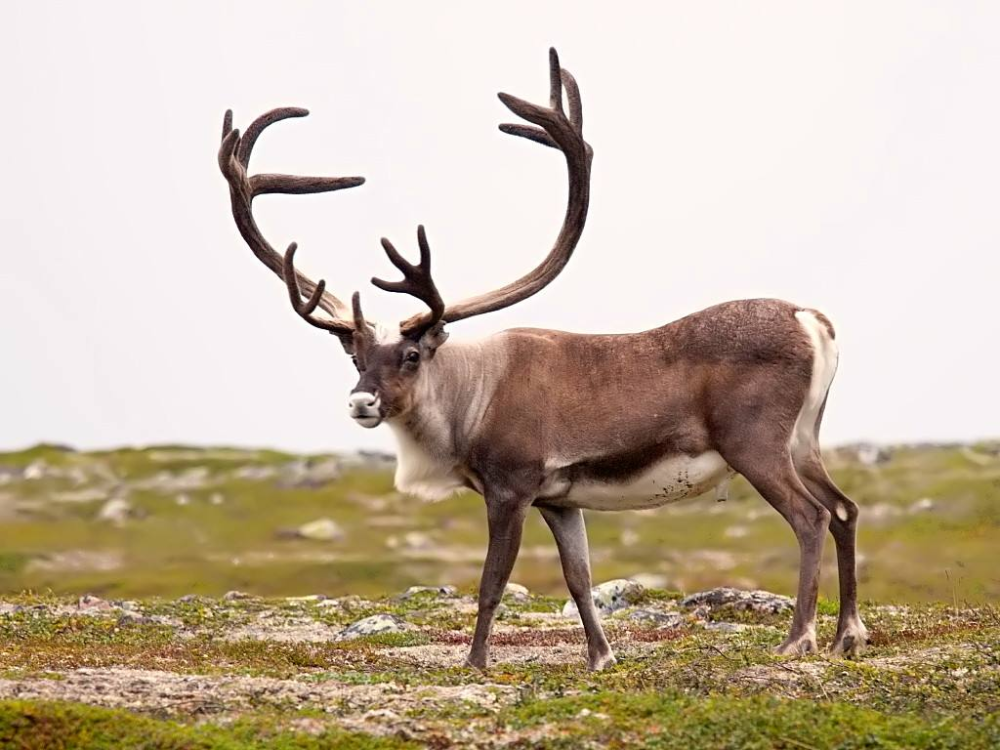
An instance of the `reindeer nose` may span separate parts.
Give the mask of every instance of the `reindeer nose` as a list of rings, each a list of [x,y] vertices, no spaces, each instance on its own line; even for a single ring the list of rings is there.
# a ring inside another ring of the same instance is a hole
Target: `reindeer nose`
[[[376,395],[368,392],[360,391],[351,394],[349,400],[349,408],[353,411],[374,407],[377,403],[378,399]]]

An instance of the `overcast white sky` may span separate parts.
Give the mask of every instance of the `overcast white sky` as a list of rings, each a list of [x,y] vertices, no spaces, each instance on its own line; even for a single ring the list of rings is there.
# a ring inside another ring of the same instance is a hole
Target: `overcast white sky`
[[[824,441],[962,439],[1000,435],[998,285],[1000,259],[1000,3],[646,3],[501,3],[242,2],[12,3],[5,8],[0,40],[3,99],[0,121],[0,236],[5,244],[0,282],[0,450],[46,440],[90,447],[170,441],[318,450],[392,446],[386,428],[365,432],[349,420],[344,403],[355,373],[335,340],[296,319],[279,280],[254,260],[233,225],[216,155],[223,111],[232,106],[239,127],[274,105],[306,106],[311,117],[274,126],[258,143],[253,170],[367,176],[365,187],[330,195],[262,197],[255,213],[273,245],[300,242],[299,265],[343,296],[362,288],[368,317],[397,320],[415,310],[409,301],[374,290],[367,278],[394,274],[377,243],[383,234],[414,254],[416,223],[426,223],[444,296],[466,296],[508,281],[532,267],[547,251],[561,220],[565,197],[564,165],[556,152],[501,134],[495,125],[509,119],[497,90],[544,102],[547,90],[547,48],[554,44],[582,87],[587,137],[596,151],[590,220],[574,259],[553,287],[515,308],[452,326],[452,336],[471,337],[513,326],[532,325],[582,331],[626,331],[653,327],[722,300],[773,295],[824,310],[837,324],[842,355],[824,426]]]

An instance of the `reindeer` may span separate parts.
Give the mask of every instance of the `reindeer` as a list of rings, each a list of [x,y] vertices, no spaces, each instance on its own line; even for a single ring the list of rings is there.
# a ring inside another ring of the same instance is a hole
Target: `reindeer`
[[[348,401],[350,416],[365,429],[387,423],[398,443],[397,489],[421,498],[438,499],[467,487],[485,499],[489,541],[478,597],[477,621],[467,664],[485,670],[494,616],[515,562],[528,509],[536,506],[555,537],[567,586],[578,608],[586,636],[589,669],[598,670],[616,663],[591,595],[591,572],[583,509],[605,511],[654,508],[725,486],[734,474],[741,474],[790,525],[801,549],[797,600],[790,633],[777,650],[783,655],[816,651],[815,621],[821,556],[827,528],[834,535],[839,571],[840,613],[832,652],[857,655],[868,637],[857,608],[855,553],[858,506],[831,481],[821,458],[817,435],[839,356],[832,324],[821,312],[775,299],[728,301],[643,333],[585,335],[531,327],[507,330],[475,342],[447,344],[445,325],[514,305],[541,291],[561,273],[580,239],[588,211],[592,153],[582,134],[582,106],[577,84],[552,49],[549,56],[550,100],[548,108],[501,93],[501,102],[529,124],[500,124],[500,130],[562,151],[568,170],[568,201],[563,225],[550,252],[532,272],[494,291],[446,304],[432,278],[430,248],[423,226],[418,228],[419,263],[409,263],[386,238],[380,242],[402,280],[371,279],[380,290],[411,295],[428,308],[389,328],[366,320],[356,291],[350,307],[294,268],[295,243],[280,256],[261,234],[252,215],[251,202],[260,194],[325,192],[361,186],[362,177],[328,178],[246,173],[256,139],[271,123],[308,114],[303,108],[276,109],[255,120],[243,135],[232,127],[232,111],[226,113],[218,163],[229,184],[233,215],[240,233],[258,259],[285,281],[293,310],[307,322],[334,335],[352,357],[360,377]]]

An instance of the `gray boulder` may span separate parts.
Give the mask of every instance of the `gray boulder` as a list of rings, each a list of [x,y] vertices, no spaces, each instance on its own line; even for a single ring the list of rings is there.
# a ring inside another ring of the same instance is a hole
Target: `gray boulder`
[[[595,587],[591,591],[595,604],[600,614],[607,615],[630,606],[638,601],[646,589],[640,583],[629,579],[616,579],[601,584]],[[574,601],[570,598],[563,607],[562,613],[563,617],[578,617],[579,613]]]
[[[794,599],[760,590],[750,591],[726,587],[721,587],[693,594],[680,601],[682,606],[690,608],[705,607],[710,611],[725,607],[732,607],[736,610],[775,614],[794,610]]]
[[[376,614],[355,622],[346,628],[337,636],[337,640],[350,640],[361,637],[382,634],[402,633],[407,631],[410,627],[405,621],[395,615],[385,614]]]

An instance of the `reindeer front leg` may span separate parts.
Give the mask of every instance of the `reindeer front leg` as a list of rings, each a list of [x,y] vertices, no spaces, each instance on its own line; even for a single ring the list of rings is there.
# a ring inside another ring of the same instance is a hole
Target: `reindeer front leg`
[[[470,666],[485,670],[489,659],[489,639],[497,607],[500,603],[519,550],[525,518],[533,498],[520,498],[512,494],[486,491],[489,543],[479,591],[477,621],[471,649],[466,663]]]

